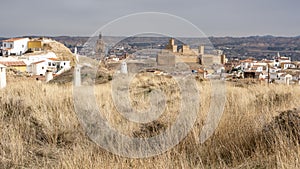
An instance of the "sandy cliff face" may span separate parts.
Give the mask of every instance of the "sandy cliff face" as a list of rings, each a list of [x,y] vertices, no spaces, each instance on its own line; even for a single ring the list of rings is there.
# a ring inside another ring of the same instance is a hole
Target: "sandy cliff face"
[[[71,61],[71,65],[73,66],[75,62],[75,59],[73,54],[70,50],[70,49],[66,47],[66,46],[61,43],[51,39],[49,39],[44,41],[44,50],[48,52],[54,52],[59,59],[62,60],[67,60]]]

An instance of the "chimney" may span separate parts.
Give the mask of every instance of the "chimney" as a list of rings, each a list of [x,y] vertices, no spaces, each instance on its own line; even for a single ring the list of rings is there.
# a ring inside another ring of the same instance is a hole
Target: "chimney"
[[[48,70],[47,70],[45,75],[46,81],[47,82],[48,82],[53,79],[53,75],[52,71]]]
[[[126,74],[128,73],[127,67],[127,63],[126,62],[122,62],[121,65],[121,73]]]
[[[76,65],[74,69],[74,76],[73,80],[75,80],[73,82],[74,86],[78,87],[81,86],[81,69],[79,65]]]
[[[200,46],[199,47],[199,53],[200,55],[204,55],[204,46],[202,45]]]
[[[5,66],[0,64],[0,87],[1,89],[6,87],[6,67]]]

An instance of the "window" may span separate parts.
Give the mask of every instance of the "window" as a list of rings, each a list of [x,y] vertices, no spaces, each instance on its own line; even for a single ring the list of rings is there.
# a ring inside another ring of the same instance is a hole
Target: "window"
[[[51,62],[48,62],[48,66],[51,66]]]
[[[4,47],[6,47],[6,43],[4,43]]]
[[[44,69],[44,67],[41,68]]]
[[[65,65],[66,65],[65,61],[64,64]]]
[[[10,48],[13,48],[13,46],[14,45],[10,44]]]
[[[24,45],[22,45],[22,48],[24,48]]]

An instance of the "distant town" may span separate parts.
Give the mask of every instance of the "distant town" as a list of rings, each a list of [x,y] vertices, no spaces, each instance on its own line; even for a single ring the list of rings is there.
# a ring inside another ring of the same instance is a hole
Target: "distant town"
[[[154,61],[150,67],[174,67],[178,62],[183,62],[190,66],[189,73],[200,76],[204,79],[217,78],[222,80],[245,79],[255,79],[261,82],[270,83],[300,84],[300,61],[297,60],[298,56],[296,47],[294,48],[296,52],[287,56],[278,51],[271,54],[269,53],[264,57],[261,56],[257,57],[241,55],[234,56],[235,50],[227,45],[223,46],[217,45],[217,49],[206,43],[199,43],[192,42],[188,45],[178,39],[172,38],[165,38],[161,39],[153,37],[149,38],[130,38],[123,40],[119,40],[122,38],[108,39],[99,34],[96,38],[96,45],[94,49],[89,49],[86,43],[82,42],[71,45],[64,42],[60,43],[52,38],[38,37],[25,37],[5,39],[1,41],[0,56],[0,66],[1,70],[6,69],[13,71],[15,75],[22,74],[37,80],[43,80],[47,82],[69,70],[75,65],[75,59],[77,55],[85,56],[89,56],[103,63],[110,69],[111,65],[125,63],[130,64],[130,60],[151,59]],[[163,70],[156,69],[155,74],[164,74]],[[6,80],[2,78],[1,87],[5,87]],[[249,48],[253,48],[253,46],[249,44]],[[230,53],[231,49],[234,52]],[[247,46],[242,47],[247,48]]]

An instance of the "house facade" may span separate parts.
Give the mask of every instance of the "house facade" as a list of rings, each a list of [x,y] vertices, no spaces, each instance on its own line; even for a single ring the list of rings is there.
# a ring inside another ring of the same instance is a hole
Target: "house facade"
[[[45,60],[43,60],[41,61],[35,62],[30,65],[32,66],[31,69],[32,72],[30,72],[34,75],[37,75],[44,76],[46,72],[47,68],[47,64]]]
[[[28,50],[33,51],[41,51],[43,48],[43,41],[41,40],[34,39],[29,41],[28,42]]]
[[[2,50],[1,48],[2,54],[3,56],[18,55],[22,55],[26,52],[28,48],[28,44],[29,38],[12,38],[10,39],[9,39],[2,41]]]
[[[59,61],[55,58],[48,58],[50,59],[43,60],[36,62],[32,63],[31,66],[31,72],[34,76],[35,75],[45,76],[46,72],[49,71],[53,72],[55,74],[59,74],[65,71],[70,69],[71,68],[70,63],[70,61]]]
[[[293,69],[298,67],[293,63],[289,62],[284,62],[280,64],[282,69],[283,69],[283,70],[292,68]]]
[[[284,63],[290,63],[291,62],[291,58],[289,57],[285,57],[279,56],[275,58],[273,62],[273,65],[276,67],[281,67],[281,64]]]
[[[5,65],[7,67],[13,68],[19,71],[24,72],[27,70],[27,66],[25,62],[24,61],[16,60],[14,61],[0,61],[0,64]]]

